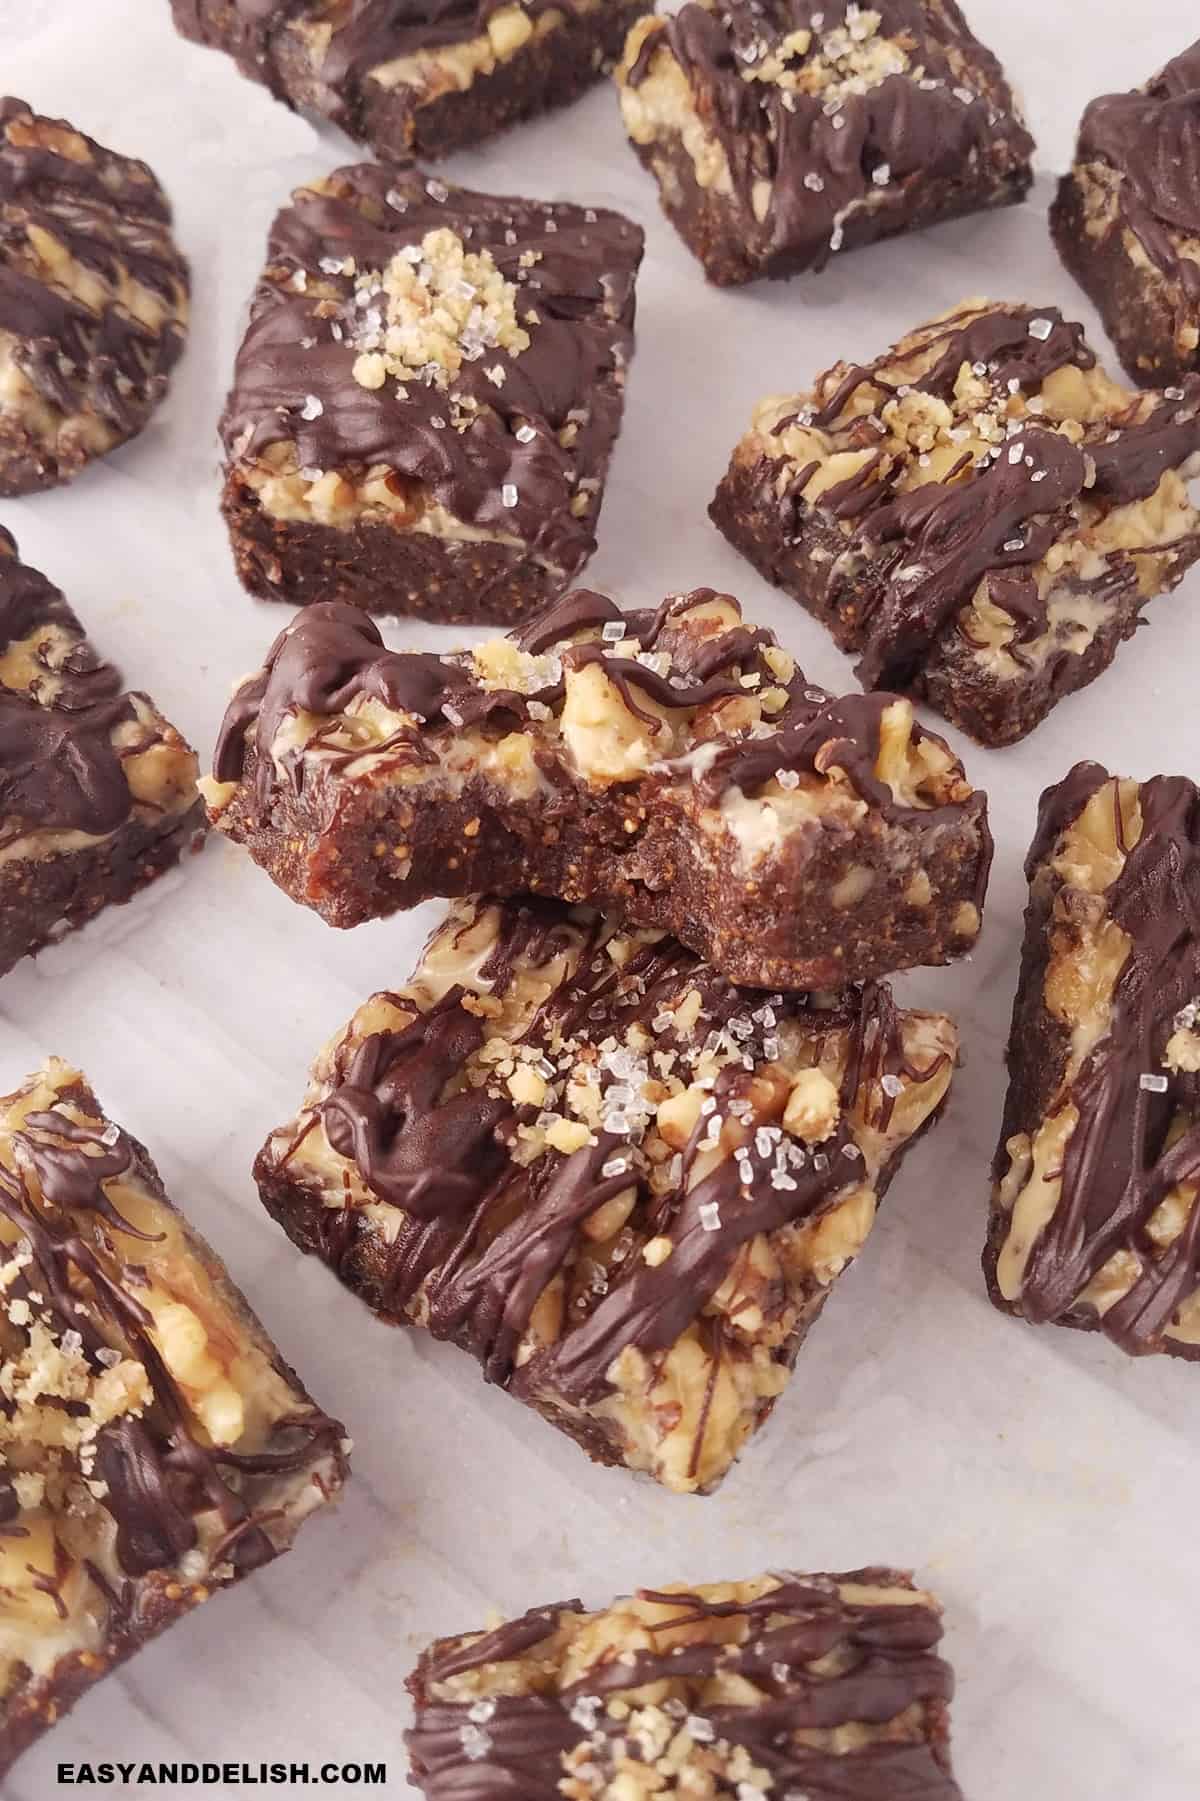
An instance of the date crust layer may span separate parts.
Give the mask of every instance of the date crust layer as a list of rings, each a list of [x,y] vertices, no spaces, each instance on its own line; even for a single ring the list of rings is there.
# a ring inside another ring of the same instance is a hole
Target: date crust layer
[[[577,1599],[539,1608],[489,1630],[441,1639],[424,1651],[409,1682],[416,1722],[407,1735],[413,1783],[429,1801],[451,1801],[468,1793],[473,1801],[596,1801],[677,1794],[754,1801],[825,1795],[844,1801],[962,1801],[948,1757],[953,1673],[937,1652],[942,1635],[940,1604],[902,1572],[875,1567],[835,1575],[783,1572],[737,1582],[646,1589],[590,1614]]]
[[[658,181],[663,209],[714,284],[732,285],[822,268],[833,254],[977,210],[1019,202],[1030,188],[1032,144],[997,59],[972,36],[954,0],[881,0],[873,7],[846,5],[843,0],[691,0],[670,17],[650,16],[633,26],[617,76],[626,128],[640,161]]]
[[[262,83],[287,104],[320,112],[385,159],[433,158],[476,145],[501,130],[575,100],[615,62],[630,26],[647,8],[646,0],[459,0],[424,7],[360,6],[331,31],[318,0],[171,0],[175,24],[184,37],[231,54],[243,74]]]
[[[389,1325],[418,1325],[474,1355],[486,1375],[605,1463],[647,1472],[675,1491],[712,1489],[771,1411],[800,1349],[839,1276],[867,1240],[880,1199],[910,1144],[937,1117],[952,1079],[958,1036],[944,1015],[897,1011],[884,984],[817,998],[738,989],[665,934],[630,930],[559,902],[471,900],[452,908],[405,990],[374,995],[319,1057],[300,1113],[270,1136],[254,1167],[262,1202],[298,1246],[321,1259]]]
[[[842,649],[858,653],[857,675],[867,689],[885,686],[925,701],[983,744],[1000,747],[1023,738],[1066,696],[1097,678],[1136,629],[1148,600],[1175,587],[1200,553],[1200,518],[1185,485],[1200,461],[1200,376],[1160,393],[1140,393],[1113,382],[1099,367],[1078,326],[1052,309],[972,300],[914,331],[872,364],[838,363],[803,394],[769,397],[760,404],[709,509],[718,528],[764,577],[790,594],[829,629]]]
[[[203,840],[206,824],[194,753],[144,694],[123,692],[120,672],[99,658],[62,594],[44,576],[20,562],[14,540],[0,527],[0,910],[0,973],[90,919],[105,906],[127,900]]]
[[[1200,370],[1200,43],[1173,60],[1140,90],[1104,96],[1092,101],[1083,115],[1073,167],[1061,182],[1050,215],[1052,234],[1061,259],[1095,304],[1130,378],[1143,385],[1164,387]]]
[[[90,1687],[178,1618],[288,1549],[303,1520],[337,1494],[346,1473],[343,1428],[314,1405],[213,1253],[171,1205],[145,1148],[108,1120],[79,1072],[53,1059],[0,1104],[0,1348],[5,1406],[0,1412],[0,1584],[4,1601],[0,1656],[0,1775]]]
[[[373,612],[510,624],[530,616],[563,591],[591,555],[609,462],[619,432],[643,240],[639,229],[614,212],[469,193],[418,172],[361,164],[299,190],[276,219],[222,424],[227,469],[223,505],[241,581],[255,595],[301,604],[337,599]]]
[[[979,932],[991,850],[985,802],[944,742],[916,725],[910,702],[882,695],[835,699],[812,687],[769,633],[749,628],[731,599],[704,590],[668,598],[658,610],[624,614],[607,598],[581,590],[515,637],[492,639],[458,656],[387,652],[374,625],[349,607],[311,607],[278,638],[262,671],[239,688],[227,714],[206,792],[215,825],[245,846],[284,891],[341,928],[441,895],[537,892],[612,910],[631,923],[671,931],[734,981],[758,987],[836,987],[918,964],[942,963],[968,950]]]
[[[1102,1332],[1126,1353],[1200,1359],[1200,943],[1200,795],[1191,781],[1160,776],[1143,783],[1111,776],[1096,763],[1081,763],[1042,798],[1038,831],[1029,855],[1030,903],[1008,1055],[1010,1086],[995,1165],[992,1207],[984,1267],[994,1304],[1028,1320]]]

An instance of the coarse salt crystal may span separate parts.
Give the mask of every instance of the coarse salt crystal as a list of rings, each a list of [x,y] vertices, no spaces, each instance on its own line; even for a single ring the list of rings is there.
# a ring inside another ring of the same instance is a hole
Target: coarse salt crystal
[[[480,1761],[488,1754],[492,1743],[489,1735],[478,1726],[471,1724],[460,1727],[459,1734],[460,1744],[464,1755],[470,1761]]]
[[[903,1084],[899,1077],[891,1073],[887,1073],[881,1079],[880,1085],[883,1092],[890,1097],[897,1098],[903,1091]]]
[[[436,179],[431,179],[426,182],[426,194],[437,203],[443,203],[449,198],[449,189],[444,183]]]
[[[716,1735],[715,1729],[711,1721],[697,1715],[688,1715],[686,1722],[686,1728],[693,1740],[699,1743],[714,1742]]]
[[[607,621],[603,624],[601,635],[603,641],[607,643],[615,643],[620,642],[626,637],[624,621]]]
[[[536,430],[532,425],[523,424],[516,429],[515,438],[519,443],[526,444],[533,442],[537,435]]]
[[[787,790],[794,790],[798,788],[800,783],[800,773],[795,770],[784,768],[775,771],[775,778],[779,786]]]
[[[464,716],[450,704],[444,702],[441,710],[444,718],[453,726],[460,727],[464,724]]]
[[[698,1210],[699,1222],[703,1230],[710,1233],[719,1231],[721,1226],[721,1218],[719,1206],[716,1202],[707,1202],[701,1204]]]
[[[803,185],[810,191],[817,193],[824,192],[825,183],[822,177],[814,171],[805,174]]]
[[[1053,328],[1053,323],[1050,319],[1038,316],[1029,322],[1028,331],[1029,335],[1042,343],[1050,338]]]
[[[496,1711],[496,1700],[485,1698],[474,1703],[468,1710],[468,1719],[475,1724],[483,1724],[489,1721],[494,1715]]]
[[[320,399],[314,394],[308,394],[305,399],[301,412],[301,418],[307,421],[312,421],[323,415],[324,407]]]
[[[1167,1091],[1169,1085],[1167,1076],[1144,1071],[1139,1078],[1139,1086],[1143,1091],[1155,1093],[1163,1093]]]
[[[517,487],[511,483],[505,483],[501,490],[501,500],[505,508],[512,509],[517,506],[519,497]]]
[[[872,173],[872,180],[876,186],[884,187],[889,183],[891,176],[890,164],[885,162],[878,165]]]

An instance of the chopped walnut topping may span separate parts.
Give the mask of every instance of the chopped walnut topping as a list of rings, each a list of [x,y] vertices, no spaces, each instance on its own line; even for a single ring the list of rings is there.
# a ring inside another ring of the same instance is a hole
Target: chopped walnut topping
[[[516,357],[530,346],[530,334],[517,322],[518,289],[502,275],[488,249],[469,250],[459,235],[446,227],[427,232],[420,245],[404,246],[381,272],[360,273],[355,281],[363,323],[358,339],[363,351],[354,364],[354,377],[364,388],[380,389],[389,375],[401,381],[418,371],[441,388],[449,387],[465,360],[473,361],[498,348]]]

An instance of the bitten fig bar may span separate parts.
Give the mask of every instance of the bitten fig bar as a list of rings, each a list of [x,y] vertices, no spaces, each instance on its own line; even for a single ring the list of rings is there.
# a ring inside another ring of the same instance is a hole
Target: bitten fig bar
[[[633,347],[634,285],[643,250],[642,231],[614,212],[474,194],[414,171],[360,164],[300,189],[276,219],[222,424],[227,470],[223,504],[241,579],[255,595],[298,603],[338,599],[378,612],[508,624],[532,614],[567,586],[592,553],[609,460],[620,428],[626,367]]]
[[[206,830],[195,755],[145,694],[122,692],[120,672],[100,659],[63,596],[43,575],[19,562],[15,541],[0,527],[0,972],[115,902],[123,902],[176,861]]]
[[[998,1153],[985,1270],[996,1305],[1028,1320],[1100,1331],[1128,1353],[1200,1358],[1200,791],[1187,779],[1161,776],[1142,782],[1111,776],[1096,763],[1081,763],[1044,795],[1027,867],[1030,883],[1024,951],[1009,1048],[1010,1086]]]
[[[555,902],[472,900],[452,908],[407,988],[373,996],[319,1056],[300,1113],[268,1139],[254,1167],[262,1202],[300,1248],[319,1256],[389,1324],[417,1324],[471,1352],[492,1381],[573,1437],[596,1461],[642,1470],[676,1491],[711,1490],[773,1407],[803,1340],[837,1278],[866,1241],[880,1198],[910,1142],[935,1117],[952,1079],[958,1035],[944,1015],[898,1011],[883,984],[814,997],[738,990],[671,938],[609,925],[596,913]]]
[[[769,397],[759,406],[709,509],[715,524],[766,578],[786,590],[831,630],[841,648],[858,652],[862,685],[910,691],[984,744],[1005,746],[1027,735],[1064,696],[1094,681],[1137,627],[1145,602],[1175,586],[1200,554],[1200,517],[1185,486],[1200,460],[1200,376],[1160,393],[1128,391],[1099,369],[1080,327],[1053,309],[974,300],[913,331],[873,363],[838,363],[801,395]]]
[[[1061,183],[1051,213],[1051,228],[1060,257],[1094,303],[1131,379],[1156,386],[1176,381],[1200,369],[1200,46],[1199,42],[1173,60],[1142,89],[1095,99],[1084,112],[1073,166]]]
[[[1020,201],[1031,184],[1032,143],[998,60],[974,37],[954,0],[881,0],[870,8],[835,0],[699,0],[667,16],[648,16],[633,26],[617,74],[625,126],[642,164],[658,179],[663,209],[711,280],[723,286],[821,268],[833,254],[961,214]]]
[[[45,118],[14,97],[0,99],[0,496],[21,495],[69,481],[88,463],[141,432],[166,393],[169,376],[183,349],[188,323],[189,270],[171,235],[171,208],[155,176],[145,164],[109,151],[62,120]]]
[[[441,1639],[424,1651],[409,1683],[417,1722],[407,1736],[413,1784],[430,1801],[506,1801],[634,1801],[662,1794],[735,1801],[962,1801],[949,1758],[949,1709],[954,1674],[939,1654],[942,1608],[904,1572],[869,1567],[836,1575],[783,1572],[737,1582],[645,1589],[592,1614],[577,1599],[536,1609],[492,1629]]]
[[[917,725],[909,702],[883,695],[836,700],[810,685],[769,633],[744,625],[736,601],[701,589],[634,614],[589,591],[569,596],[521,635],[492,639],[456,656],[390,651],[360,611],[336,604],[308,609],[278,637],[262,670],[238,688],[225,719],[206,793],[215,825],[246,846],[284,891],[342,927],[442,894],[536,891],[616,909],[629,923],[670,930],[734,981],[765,987],[831,987],[920,963],[941,963],[970,948],[978,933],[991,849],[984,794],[974,791],[946,744]]]
[[[267,86],[279,100],[324,114],[352,137],[371,143],[381,157],[436,156],[474,145],[507,126],[576,99],[615,61],[630,25],[647,8],[648,0],[447,0],[358,0],[332,8],[327,0],[171,0],[174,20],[182,35],[230,54],[244,75]]]
[[[0,1775],[91,1686],[176,1619],[287,1549],[303,1521],[337,1492],[345,1475],[344,1430],[314,1405],[208,1247],[174,1209],[145,1150],[106,1117],[80,1073],[53,1059],[0,1105]]]

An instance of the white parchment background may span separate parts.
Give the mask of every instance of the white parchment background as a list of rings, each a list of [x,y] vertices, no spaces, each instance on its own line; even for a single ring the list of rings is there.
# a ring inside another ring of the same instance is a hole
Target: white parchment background
[[[1164,600],[1110,673],[1016,749],[989,754],[963,745],[971,774],[990,791],[998,850],[985,931],[971,962],[904,981],[901,991],[957,1012],[968,1052],[942,1126],[907,1162],[865,1255],[837,1292],[767,1430],[715,1498],[683,1499],[588,1463],[572,1445],[480,1380],[460,1352],[380,1327],[319,1265],[300,1256],[259,1208],[248,1169],[263,1136],[296,1106],[310,1055],[371,990],[402,981],[436,908],[339,935],[285,899],[241,855],[218,843],[143,899],[5,978],[0,993],[0,1089],[55,1051],[83,1065],[112,1112],[152,1148],[172,1193],[216,1246],[320,1402],[346,1419],[357,1443],[354,1479],[338,1516],[310,1524],[293,1554],[177,1628],[93,1694],[17,1768],[5,1792],[15,1801],[57,1796],[59,1759],[387,1759],[390,1793],[404,1793],[403,1678],[426,1637],[576,1592],[595,1604],[636,1584],[885,1561],[913,1567],[942,1594],[960,1686],[955,1717],[956,1768],[970,1801],[1194,1801],[1200,1790],[1196,1496],[1199,1369],[1160,1359],[1135,1364],[1097,1338],[1012,1323],[989,1308],[978,1267],[1023,899],[1020,865],[1040,788],[1086,754],[1134,775],[1196,771],[1200,574]],[[1189,0],[969,0],[970,19],[1022,87],[1039,145],[1040,180],[1029,205],[854,254],[818,278],[726,295],[705,287],[624,142],[610,91],[448,164],[450,176],[483,188],[620,207],[648,228],[636,361],[590,582],[635,605],[701,582],[730,588],[828,685],[853,686],[847,663],[816,624],[757,579],[707,523],[705,505],[757,397],[804,381],[838,355],[863,356],[967,294],[992,293],[1092,315],[1050,251],[1044,208],[1086,99],[1142,79],[1196,34]],[[239,591],[217,511],[216,421],[270,216],[293,186],[357,155],[341,137],[290,115],[218,57],[176,38],[165,0],[0,0],[0,87],[153,164],[170,193],[195,280],[193,333],[167,408],[142,438],[67,490],[0,507],[26,557],[62,586],[100,643],[208,755],[230,681],[256,664],[286,614]],[[398,625],[390,641],[448,645],[449,634]]]

